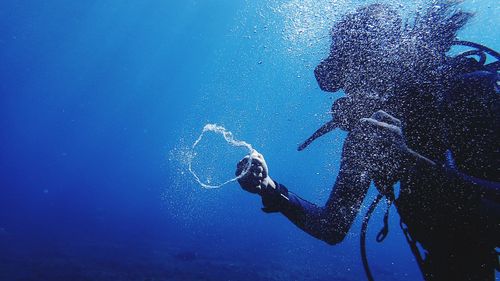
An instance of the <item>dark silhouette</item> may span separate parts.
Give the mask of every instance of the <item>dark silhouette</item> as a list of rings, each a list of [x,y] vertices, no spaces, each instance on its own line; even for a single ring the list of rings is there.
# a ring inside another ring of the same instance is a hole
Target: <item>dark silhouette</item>
[[[472,14],[460,11],[455,4],[431,5],[427,11],[404,23],[397,11],[386,5],[373,4],[346,15],[333,26],[330,55],[317,66],[314,73],[322,90],[332,92],[343,90],[346,96],[339,99],[332,105],[333,120],[324,125],[298,148],[302,151],[317,138],[336,128],[349,131],[343,146],[340,171],[326,205],[321,207],[304,200],[270,177],[266,162],[261,154],[253,152],[251,169],[239,182],[243,189],[261,195],[265,212],[280,212],[307,233],[330,244],[336,244],[344,239],[360,209],[371,182],[375,184],[380,194],[370,208],[370,212],[383,197],[395,205],[401,218],[401,225],[422,272],[425,280],[494,280],[498,259],[495,247],[500,246],[500,113],[498,61],[486,64],[486,55],[500,57],[497,53],[480,45],[456,40],[456,34],[471,18]],[[448,56],[447,53],[454,44],[466,45],[475,49],[457,56]],[[248,163],[247,158],[239,162],[236,173],[240,174]],[[392,185],[400,181],[400,195],[395,199]],[[388,231],[385,227],[376,240],[383,240]],[[368,279],[373,279],[364,258]],[[418,251],[417,242],[421,244],[425,251]],[[368,219],[364,220],[363,236]]]

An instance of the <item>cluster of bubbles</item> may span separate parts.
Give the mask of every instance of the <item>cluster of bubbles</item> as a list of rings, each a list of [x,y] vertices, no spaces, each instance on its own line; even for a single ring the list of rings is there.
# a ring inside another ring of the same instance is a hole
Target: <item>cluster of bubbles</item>
[[[244,141],[236,140],[231,132],[222,126],[215,124],[206,124],[203,128],[201,133],[198,138],[193,144],[191,148],[191,153],[187,155],[187,165],[189,171],[196,181],[200,186],[206,189],[212,189],[219,188],[223,186],[236,181],[242,177],[246,175],[251,165],[250,165],[252,160],[250,156],[254,151],[252,145]],[[198,175],[193,168],[193,160],[197,157],[196,148],[202,140],[207,132],[209,132],[221,135],[228,144],[234,147],[242,147],[248,150],[247,164],[246,167],[241,174],[231,179],[227,180],[222,183],[218,184],[212,184],[208,181],[206,182],[202,181]]]
[[[239,176],[233,177],[224,173],[225,165],[218,160],[227,160],[229,154],[233,157],[238,156],[251,155],[254,150],[251,144],[235,139],[232,133],[222,126],[215,124],[206,124],[202,129],[197,139],[193,143],[193,138],[181,138],[178,144],[167,154],[168,165],[171,175],[168,185],[163,191],[161,195],[163,203],[163,207],[171,218],[181,225],[189,228],[200,229],[200,224],[204,224],[203,214],[199,212],[200,206],[211,209],[214,213],[219,208],[228,207],[218,203],[221,196],[228,193],[221,194],[222,190],[215,191],[220,188],[236,181],[247,174],[252,159],[248,157],[248,164]],[[197,228],[192,228],[195,223]]]
[[[292,54],[301,55],[311,54],[311,51],[320,52],[324,51],[329,47],[331,27],[346,13],[352,12],[361,6],[381,1],[357,0],[294,0],[282,1],[270,0],[269,9],[276,15],[281,16],[282,33],[282,37],[286,42],[288,49]],[[415,0],[391,0],[383,2],[397,9],[403,18],[410,17],[416,13],[424,10],[429,6],[429,2],[435,2],[437,1]]]
[[[301,54],[306,54],[323,50],[330,46],[330,32],[332,27],[339,19],[343,15],[356,9],[361,5],[365,5],[372,1],[348,0],[290,0],[284,1],[268,0],[268,5],[269,11],[282,18],[275,24],[282,25],[281,33],[283,38],[287,43],[289,50]],[[218,188],[225,185],[238,180],[244,174],[221,183],[214,184],[209,178],[203,177],[203,181],[193,167],[193,163],[200,160],[203,162],[205,156],[200,156],[196,153],[196,149],[207,132],[221,135],[227,143],[234,147],[241,147],[247,150],[250,155],[253,150],[251,145],[245,142],[234,139],[233,135],[223,127],[215,124],[206,124],[201,133],[193,145],[184,149],[180,160],[185,162],[187,169],[201,187],[208,189]],[[393,0],[387,2],[401,14],[402,18],[419,10],[425,9],[429,4],[425,5],[423,0],[410,1],[408,0]],[[380,84],[386,84],[385,81],[394,79],[388,79],[395,75],[398,71],[381,70],[375,67],[373,68],[378,72],[385,73],[384,77],[387,79],[380,80]],[[358,73],[366,74],[365,76],[377,78],[377,75],[368,75],[364,69],[357,69]],[[380,65],[388,66],[392,63],[388,62]],[[437,3],[440,1],[431,1],[431,3]],[[393,64],[398,64],[397,59]],[[329,52],[322,52],[325,55]],[[383,59],[386,56],[379,56]],[[440,7],[436,5],[436,10]],[[374,82],[375,85],[379,84]]]
[[[329,40],[329,31],[335,19],[347,9],[349,0],[292,0],[277,4],[272,7],[273,12],[281,16],[283,20],[282,38],[289,44],[288,50],[294,53],[302,54],[314,47],[320,45]]]

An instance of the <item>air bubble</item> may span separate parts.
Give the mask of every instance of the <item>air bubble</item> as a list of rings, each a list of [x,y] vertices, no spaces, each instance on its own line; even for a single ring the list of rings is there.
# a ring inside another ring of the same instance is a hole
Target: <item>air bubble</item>
[[[251,155],[255,150],[253,149],[252,145],[244,141],[236,140],[231,132],[226,129],[222,126],[215,124],[206,124],[197,140],[194,143],[191,148],[191,152],[188,158],[188,169],[197,182],[202,188],[209,189],[216,189],[236,181],[241,178],[245,176],[249,169],[252,160]],[[234,147],[242,147],[248,149],[248,161],[246,167],[240,175],[236,177],[226,181],[221,184],[217,185],[212,185],[209,177],[206,182],[203,182],[193,169],[192,164],[197,155],[194,151],[207,132],[212,132],[221,135],[228,144]]]

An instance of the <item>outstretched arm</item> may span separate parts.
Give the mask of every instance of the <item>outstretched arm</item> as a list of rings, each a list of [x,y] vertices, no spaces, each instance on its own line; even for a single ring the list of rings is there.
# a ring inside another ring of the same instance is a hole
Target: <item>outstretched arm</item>
[[[245,169],[248,159],[244,159],[238,164],[237,175],[241,174],[243,170],[248,170],[246,174],[240,178],[239,182],[243,189],[261,195],[265,212],[281,212],[296,225],[307,233],[330,244],[335,244],[342,241],[350,228],[359,211],[372,179],[375,179],[375,184],[386,185],[391,185],[397,177],[397,173],[386,171],[398,169],[390,169],[386,167],[399,166],[398,160],[403,151],[407,149],[403,140],[399,120],[383,112],[377,112],[370,118],[361,120],[358,127],[350,132],[344,143],[340,170],[328,201],[323,207],[313,204],[288,191],[286,187],[273,181],[269,176],[266,163],[262,155],[256,152],[252,156],[252,165],[249,169]],[[377,177],[381,173],[384,177]]]
[[[325,206],[321,207],[311,203],[288,191],[288,201],[280,207],[280,212],[284,214],[287,218],[300,228],[311,235],[330,244],[336,244],[342,241],[348,232],[359,211],[370,184],[370,180],[367,174],[356,170],[351,167],[349,161],[343,161],[331,194]],[[281,185],[277,185],[282,190],[286,188]],[[267,201],[263,195],[263,202]]]
[[[244,177],[239,180],[241,187],[247,191],[261,195],[265,213],[280,212],[301,229],[313,236],[330,244],[336,244],[343,240],[359,211],[370,184],[370,179],[367,173],[358,165],[360,161],[360,155],[355,152],[361,141],[354,135],[349,135],[344,144],[340,170],[329,198],[325,206],[318,206],[305,200],[291,192],[283,185],[271,179],[268,175],[267,165],[262,155],[256,152],[252,154],[252,166]],[[237,174],[241,174],[249,158],[245,158],[238,165]]]

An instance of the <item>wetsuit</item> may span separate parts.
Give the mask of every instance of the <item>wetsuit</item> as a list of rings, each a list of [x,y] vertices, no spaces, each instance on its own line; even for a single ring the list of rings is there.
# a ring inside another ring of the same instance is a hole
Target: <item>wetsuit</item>
[[[400,179],[400,193],[395,203],[403,224],[407,227],[411,241],[418,241],[423,247],[421,270],[426,280],[495,280],[494,269],[498,262],[493,248],[500,246],[500,217],[498,213],[498,197],[500,185],[499,124],[499,96],[486,78],[462,78],[446,88],[445,98],[440,101],[421,89],[408,89],[407,94],[399,96],[397,102],[387,103],[383,109],[402,121],[406,142],[411,149],[441,164],[431,166],[427,163],[416,161],[408,164]],[[340,243],[352,225],[370,185],[371,179],[357,167],[353,145],[346,145],[353,141],[349,134],[344,144],[340,169],[331,194],[325,206],[321,207],[306,201],[288,190],[284,185],[277,183],[277,189],[261,193],[265,212],[280,212],[307,233],[330,244]],[[486,116],[482,107],[488,107]]]

